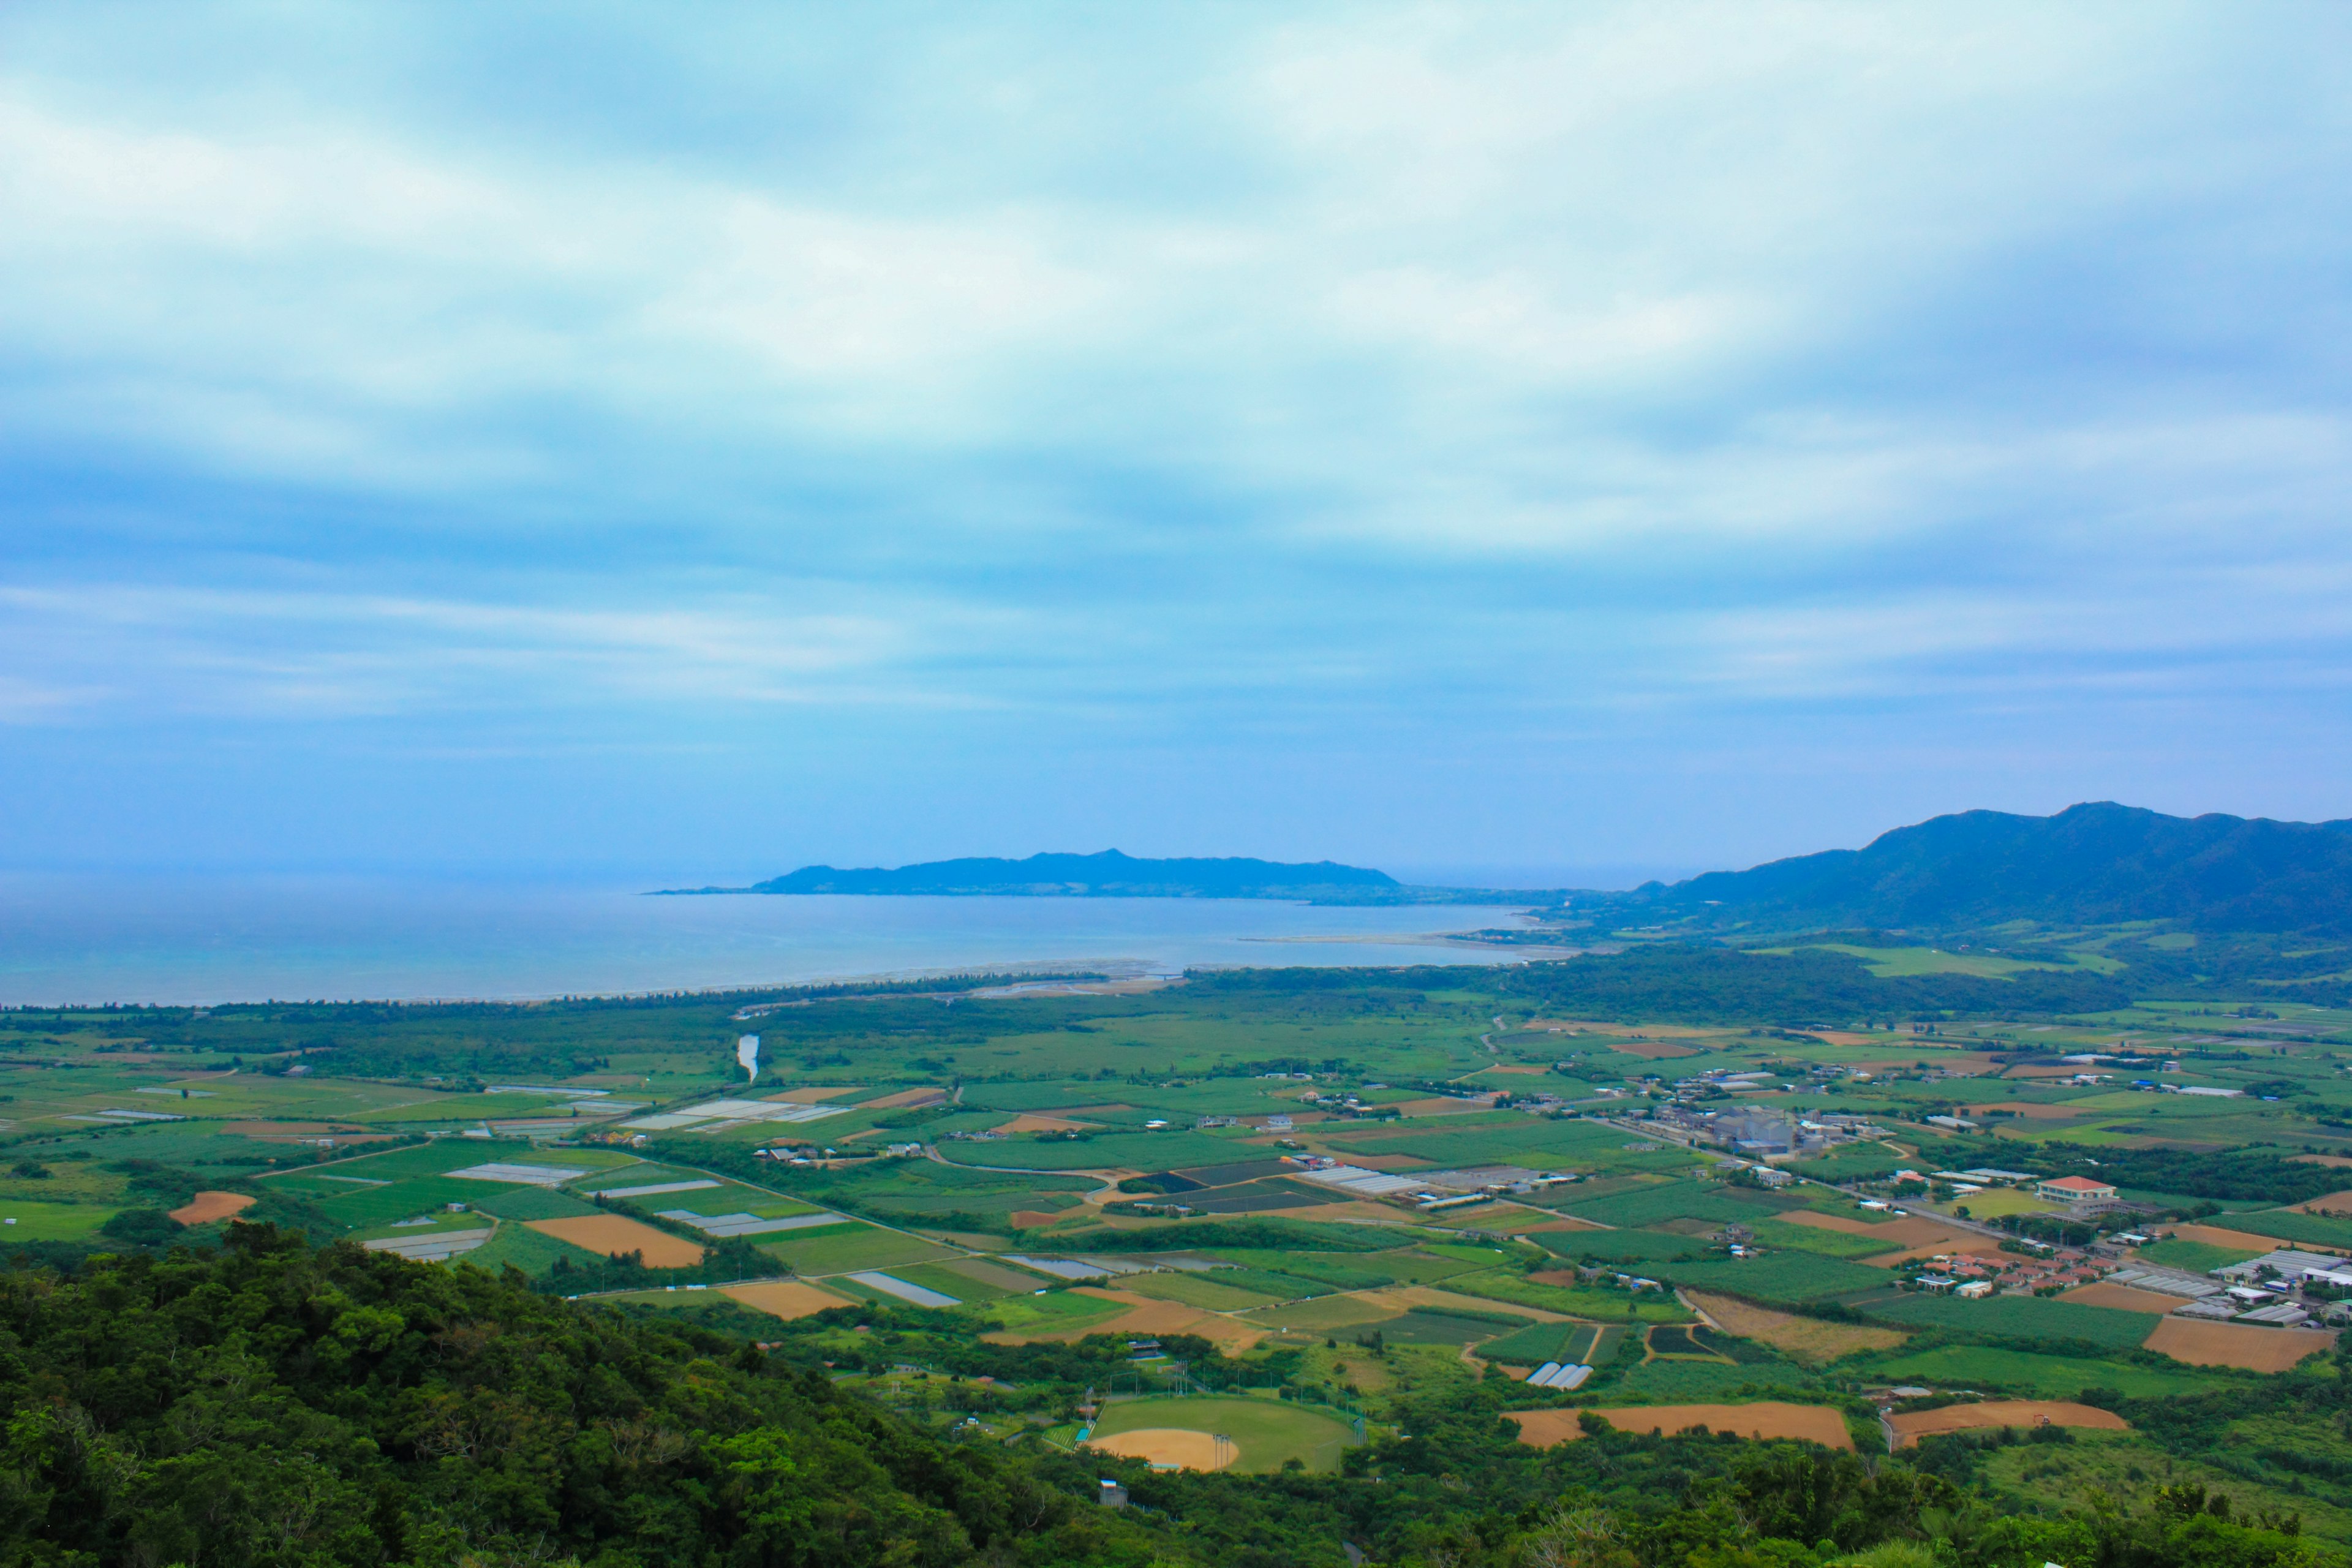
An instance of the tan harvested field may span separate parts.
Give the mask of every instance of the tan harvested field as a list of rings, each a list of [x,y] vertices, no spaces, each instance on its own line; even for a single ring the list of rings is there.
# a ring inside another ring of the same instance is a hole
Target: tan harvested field
[[[525,1222],[528,1228],[601,1255],[625,1254],[642,1251],[645,1263],[651,1268],[688,1268],[702,1261],[702,1246],[625,1217],[609,1214]]]
[[[2292,1206],[2295,1211],[2309,1214],[2342,1213],[2352,1209],[2352,1191],[2338,1191]]]
[[[2056,1299],[2078,1304],[2126,1310],[2165,1314],[2186,1303],[2190,1298],[2157,1293],[2115,1283],[2096,1282],[2063,1292]]]
[[[992,1130],[1003,1133],[1043,1131],[1065,1131],[1087,1130],[1099,1125],[1054,1116],[1023,1113],[999,1125]]]
[[[1982,1110],[2005,1111],[2021,1119],[2042,1121],[2061,1121],[2076,1119],[2082,1113],[2064,1105],[2015,1101],[2006,1101],[1979,1108]]]
[[[846,1299],[815,1286],[797,1281],[781,1281],[721,1287],[720,1293],[750,1308],[787,1321],[805,1317],[829,1309],[853,1304]]]
[[[945,1101],[949,1096],[945,1090],[935,1088],[919,1088],[900,1091],[862,1103],[861,1109],[869,1110],[920,1107]]]
[[[1976,1235],[1950,1234],[1940,1239],[1890,1253],[1876,1254],[1855,1260],[1866,1266],[1891,1268],[1916,1259],[1945,1255],[1994,1257],[2000,1254],[2000,1241]]]
[[[1060,1213],[1049,1211],[1016,1210],[1010,1213],[1009,1219],[1014,1226],[1021,1229],[1034,1229],[1052,1225],[1063,1216]]]
[[[1730,1298],[1685,1290],[1684,1299],[1727,1333],[1769,1345],[1802,1363],[1819,1365],[1858,1352],[1892,1349],[1904,1343],[1907,1336],[1899,1331],[1881,1327],[1827,1322],[1764,1309]]]
[[[1479,1070],[1483,1073],[1491,1073],[1507,1075],[1527,1075],[1538,1076],[1548,1074],[1550,1069],[1547,1067],[1539,1065],[1496,1065]]]
[[[1685,1405],[1603,1408],[1593,1412],[1622,1432],[1674,1435],[1702,1425],[1710,1431],[1763,1439],[1795,1438],[1850,1450],[1854,1447],[1841,1412],[1828,1407],[1768,1402],[1746,1405]],[[1519,1442],[1536,1447],[1548,1447],[1582,1436],[1577,1408],[1504,1413],[1520,1426]]]
[[[1572,1321],[1569,1315],[1516,1303],[1465,1295],[1429,1286],[1408,1286],[1378,1292],[1377,1300],[1437,1310],[1462,1310],[1488,1314],[1507,1313],[1534,1321],[1555,1322]]]
[[[2197,1321],[2175,1317],[2161,1321],[2143,1342],[2143,1347],[2193,1365],[2221,1365],[2264,1373],[2283,1372],[2314,1352],[2329,1349],[2337,1338],[2337,1330],[2269,1329],[2249,1324]]]
[[[1985,1402],[1890,1415],[1897,1447],[1914,1446],[1922,1436],[1972,1429],[2008,1427],[2031,1428],[2045,1425],[2106,1430],[2128,1430],[2127,1423],[2109,1410],[2063,1401],[2018,1400]]]
[[[216,1191],[199,1191],[189,1204],[169,1212],[169,1217],[183,1226],[194,1226],[223,1219],[237,1214],[257,1201],[253,1195]]]
[[[1696,1047],[1657,1040],[1610,1041],[1606,1043],[1611,1050],[1649,1060],[1663,1059],[1701,1054]]]
[[[804,1104],[828,1103],[866,1094],[871,1090],[862,1087],[842,1087],[820,1086],[782,1091],[760,1097],[772,1102]]]
[[[2288,1156],[2288,1163],[2298,1163],[2336,1168],[2352,1168],[2352,1156],[2305,1153]]]
[[[1105,1436],[1089,1438],[1086,1447],[1121,1457],[1139,1458],[1156,1466],[1170,1466],[1194,1470],[1214,1470],[1231,1463],[1235,1452],[1230,1448],[1221,1465],[1216,1443],[1212,1434],[1174,1428],[1143,1428]]]
[[[2200,1224],[2179,1224],[2168,1227],[2170,1234],[2179,1238],[2228,1248],[2259,1253],[2290,1246],[2285,1241],[2252,1233]],[[2305,1245],[2307,1250],[2326,1251],[2330,1249]]]

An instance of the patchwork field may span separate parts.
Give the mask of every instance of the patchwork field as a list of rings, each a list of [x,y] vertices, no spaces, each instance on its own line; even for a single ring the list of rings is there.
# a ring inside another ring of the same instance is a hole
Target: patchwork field
[[[851,1299],[803,1282],[794,1281],[777,1281],[721,1287],[719,1293],[750,1308],[782,1320],[793,1320],[848,1304]]]
[[[1622,1431],[1675,1434],[1703,1426],[1711,1431],[1764,1439],[1793,1438],[1851,1450],[1854,1446],[1842,1412],[1830,1407],[1769,1402],[1740,1405],[1688,1404],[1595,1408],[1589,1411]],[[1519,1442],[1543,1447],[1582,1436],[1580,1417],[1588,1412],[1573,1408],[1504,1412],[1504,1415],[1519,1427]]]
[[[2168,1317],[2158,1323],[2144,1342],[2145,1347],[2192,1365],[2239,1367],[2256,1372],[2279,1373],[2334,1346],[2339,1331],[2333,1330],[2277,1329],[2227,1322],[2201,1322]]]
[[[2048,1426],[2117,1431],[2128,1429],[2123,1419],[2111,1412],[2093,1406],[2057,1401],[1991,1401],[1956,1405],[1931,1410],[1897,1414],[1889,1417],[1898,1447],[1913,1446],[1924,1436],[1943,1432],[2004,1427],[2031,1428]]]
[[[1686,1291],[1690,1302],[1727,1333],[1769,1345],[1802,1363],[1817,1366],[1858,1352],[1890,1350],[1904,1343],[1909,1336],[1895,1329],[1826,1321],[1764,1309],[1734,1298]]]

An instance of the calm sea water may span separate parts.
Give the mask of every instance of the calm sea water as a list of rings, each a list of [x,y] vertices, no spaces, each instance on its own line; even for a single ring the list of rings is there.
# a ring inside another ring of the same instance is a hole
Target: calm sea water
[[[1525,954],[1448,944],[1443,933],[1527,923],[1507,908],[1325,909],[1264,900],[804,897],[644,897],[636,889],[490,886],[334,879],[157,879],[0,877],[0,1005],[532,997],[743,986],[1043,964],[1082,963],[1132,973],[1171,973],[1190,966],[1333,965],[1514,962]]]

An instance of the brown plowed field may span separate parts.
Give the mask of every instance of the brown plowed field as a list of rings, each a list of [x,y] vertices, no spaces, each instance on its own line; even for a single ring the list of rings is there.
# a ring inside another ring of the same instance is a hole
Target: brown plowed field
[[[2108,1430],[2128,1430],[2127,1424],[2112,1412],[2083,1405],[2059,1401],[1991,1401],[1891,1415],[1897,1447],[1912,1446],[1924,1435],[1982,1428],[2014,1427],[2030,1428],[2044,1425]]]
[[[237,1214],[257,1201],[253,1195],[216,1191],[199,1191],[189,1204],[169,1212],[169,1217],[183,1226],[193,1226],[220,1220]]]
[[[1062,1217],[1059,1212],[1027,1210],[1015,1210],[1009,1215],[1010,1222],[1018,1228],[1024,1229],[1038,1228],[1051,1225]]]
[[[1594,1412],[1622,1432],[1675,1434],[1703,1425],[1710,1431],[1764,1439],[1792,1438],[1813,1441],[1827,1447],[1851,1450],[1854,1447],[1841,1412],[1828,1407],[1768,1402],[1745,1405],[1693,1405],[1603,1408]],[[1564,1408],[1505,1413],[1507,1418],[1519,1424],[1519,1442],[1540,1447],[1581,1436],[1578,1409]]]
[[[1905,1342],[1907,1335],[1894,1329],[1823,1321],[1757,1307],[1732,1298],[1684,1291],[1685,1299],[1728,1334],[1770,1345],[1802,1363],[1821,1364],[1860,1351],[1892,1349]]]
[[[2339,1191],[2291,1206],[2296,1211],[2310,1214],[2336,1213],[2352,1209],[2352,1191]]]
[[[721,1287],[720,1293],[750,1308],[787,1321],[805,1317],[829,1309],[852,1304],[848,1300],[812,1285],[793,1280]]]
[[[1003,1133],[1082,1131],[1098,1125],[1052,1116],[1025,1113],[1017,1116],[992,1130]]]
[[[699,1264],[704,1248],[699,1245],[621,1215],[597,1215],[525,1222],[528,1228],[601,1255],[626,1254],[641,1250],[648,1268],[682,1268]]]
[[[2115,1283],[2096,1282],[2063,1292],[2057,1299],[2084,1305],[2165,1315],[2191,1299],[2149,1291]]]
[[[2337,1337],[2337,1331],[2265,1328],[2249,1324],[2197,1321],[2179,1318],[2164,1318],[2150,1333],[2142,1346],[2190,1364],[2231,1366],[2263,1373],[2284,1372],[2313,1352],[2331,1347]]]
[[[860,1108],[865,1110],[891,1109],[926,1106],[946,1100],[948,1096],[945,1090],[934,1088],[919,1088],[901,1091],[864,1103]]]
[[[1992,1257],[2000,1256],[2000,1243],[1990,1238],[1969,1235],[1948,1235],[1944,1238],[1891,1253],[1877,1254],[1855,1260],[1866,1266],[1891,1268],[1912,1260],[1941,1255]]]
[[[2179,1224],[2169,1227],[2170,1233],[2179,1238],[2232,1249],[2263,1252],[2288,1247],[2288,1242],[2251,1233],[2200,1224]]]

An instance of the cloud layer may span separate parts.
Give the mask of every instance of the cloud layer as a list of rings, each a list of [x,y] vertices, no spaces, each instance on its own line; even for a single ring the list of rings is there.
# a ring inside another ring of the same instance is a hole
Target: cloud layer
[[[2351,628],[2344,190],[2352,184],[2352,26],[2334,8],[2000,8],[1895,14],[1872,5],[1075,9],[505,8],[473,16],[365,7],[30,5],[0,16],[0,860],[762,869],[792,860],[1088,847],[1494,863],[1727,862],[1859,838],[1930,810],[2119,796],[2165,807],[2340,816]]]

